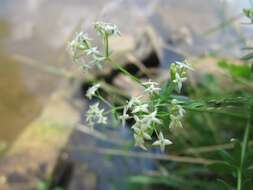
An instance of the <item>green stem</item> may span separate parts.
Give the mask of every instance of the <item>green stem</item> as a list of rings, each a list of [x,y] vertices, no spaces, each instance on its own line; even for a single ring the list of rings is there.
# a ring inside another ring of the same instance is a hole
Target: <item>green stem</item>
[[[243,115],[244,114],[239,114],[235,113],[222,110],[215,109],[201,108],[193,108],[185,106],[183,107],[187,110],[199,112],[204,112],[217,114],[221,114],[229,116],[236,117],[243,119],[247,119],[247,116]]]
[[[108,35],[106,35],[104,36],[104,40],[105,52],[104,53],[106,58],[108,59],[109,57],[109,48]]]
[[[237,173],[237,190],[241,190],[242,186],[242,173],[240,168],[238,168]]]
[[[101,96],[98,92],[97,95],[94,96],[100,99],[100,100],[110,107],[113,108],[112,104]]]
[[[104,37],[104,47],[105,45],[104,56],[105,56],[107,61],[118,68],[121,72],[128,76],[133,80],[141,84],[141,81],[136,77],[123,68],[121,65],[117,64],[115,64],[111,61],[109,51],[109,43],[108,39],[109,37],[110,36],[106,35]]]
[[[242,176],[244,168],[245,161],[247,150],[247,148],[248,146],[250,133],[251,121],[252,120],[251,115],[250,115],[248,120],[247,125],[245,129],[242,145],[241,156],[240,165],[237,171],[237,190],[241,190],[242,188]],[[252,106],[250,103],[249,115],[251,112],[251,106]]]
[[[134,81],[140,84],[142,83],[141,80],[140,80],[136,77],[130,73],[125,69],[121,66],[122,65],[112,63],[113,65],[117,67],[117,70],[118,68],[121,72],[129,77]]]

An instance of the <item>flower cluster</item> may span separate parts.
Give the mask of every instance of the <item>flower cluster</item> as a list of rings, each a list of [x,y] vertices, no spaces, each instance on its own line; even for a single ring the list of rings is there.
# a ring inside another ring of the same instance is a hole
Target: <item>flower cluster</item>
[[[253,9],[252,8],[246,9],[247,8],[243,9],[243,13],[246,14],[244,15],[250,19],[251,23],[253,23]]]
[[[95,123],[100,124],[106,124],[107,122],[107,117],[104,116],[104,109],[100,109],[99,107],[99,103],[95,103],[95,104],[89,106],[89,110],[87,112],[87,116],[86,121],[87,121],[89,126],[92,127],[93,127]]]
[[[143,91],[150,93],[148,94],[151,94],[158,93],[161,89],[162,88],[158,87],[158,83],[157,82],[153,82],[150,80],[147,82],[145,82],[141,84],[147,88]]]
[[[145,150],[148,150],[145,146],[145,141],[152,141],[152,135],[156,133],[158,140],[157,140],[151,144],[155,146],[160,146],[162,152],[165,150],[165,146],[173,143],[168,139],[164,138],[164,135],[162,131],[161,126],[165,124],[161,118],[159,118],[159,109],[161,106],[160,102],[155,103],[151,98],[159,94],[161,89],[156,81],[154,82],[150,80],[147,82],[143,82],[141,85],[145,87],[144,92],[149,94],[149,100],[144,100],[145,95],[131,98],[124,107],[123,113],[120,118],[124,127],[126,123],[126,120],[130,119],[134,119],[134,123],[131,128],[133,129],[134,135],[135,145],[140,147]],[[185,111],[178,100],[172,99],[170,103],[168,110],[171,121],[168,128],[182,127],[181,121],[185,113]],[[191,69],[187,64],[177,62],[174,68],[177,71],[181,71],[185,68]]]
[[[77,58],[81,56],[82,54],[83,56],[83,51],[84,51],[90,48],[90,40],[91,40],[86,33],[80,32],[81,33],[76,33],[75,37],[74,38],[70,43],[69,41],[68,48],[71,56],[73,56],[73,58]]]
[[[122,122],[122,125],[125,126],[127,121],[130,120],[134,121],[131,127],[133,134],[135,145],[147,151],[147,141],[150,141],[153,146],[160,146],[162,153],[165,149],[165,146],[173,143],[170,140],[165,138],[164,134],[168,134],[169,129],[174,128],[183,128],[182,120],[186,112],[183,107],[184,103],[175,98],[177,97],[172,95],[174,89],[180,94],[182,88],[183,82],[187,80],[187,71],[192,69],[186,61],[182,62],[178,62],[172,63],[170,68],[171,80],[166,85],[161,87],[158,82],[150,80],[143,82],[138,81],[142,87],[144,87],[142,95],[135,97],[133,97],[123,105],[123,110],[119,117]],[[69,43],[69,47],[70,53],[75,60],[80,60],[85,55],[93,59],[90,63],[85,65],[86,69],[95,65],[100,68],[102,67],[102,62],[106,61],[110,62],[109,43],[108,38],[113,35],[119,35],[120,33],[117,26],[111,23],[100,22],[96,22],[94,26],[96,31],[103,40],[104,50],[101,54],[97,48],[98,47],[92,47],[90,38],[84,33],[78,33],[72,42]],[[106,115],[110,112],[104,112],[104,109],[100,108],[99,103],[94,104],[89,106],[86,116],[86,120],[91,129],[95,123],[102,124],[107,124],[107,119]],[[113,112],[116,110],[122,109],[122,106],[116,107],[98,94],[97,91],[100,87],[100,83],[89,88],[86,94],[87,98],[90,99],[95,96],[112,108]],[[124,74],[128,74],[130,78],[136,78],[126,71]]]
[[[156,108],[143,101],[141,96],[137,97],[134,97],[129,101],[127,103],[124,107],[122,116],[120,117],[122,121],[123,125],[125,125],[127,119],[133,118],[135,122],[131,128],[133,129],[134,133],[135,145],[140,147],[146,150],[145,144],[145,140],[152,140],[151,134],[152,135],[153,134],[155,130],[155,126],[158,125],[162,124],[162,122],[157,116],[157,112]],[[131,118],[127,113],[128,111],[131,112]]]
[[[185,113],[185,111],[181,105],[179,104],[180,102],[175,99],[174,98],[171,102],[170,117],[171,121],[169,127],[170,128],[179,128],[177,127],[181,128],[183,127],[181,121]]]
[[[134,133],[135,145],[140,147],[146,151],[145,142],[152,140],[152,135],[155,134],[159,140],[157,140],[151,144],[155,146],[160,146],[162,152],[165,150],[165,146],[173,143],[170,140],[165,138],[161,127],[166,125],[163,120],[163,117],[158,115],[162,112],[160,108],[164,106],[162,105],[165,103],[165,107],[162,109],[167,112],[170,119],[169,128],[182,128],[183,126],[181,122],[186,111],[184,109],[181,102],[175,99],[171,99],[171,101],[167,102],[155,101],[154,96],[157,95],[159,96],[161,89],[158,83],[150,80],[147,82],[143,82],[141,85],[145,87],[144,92],[149,95],[149,100],[142,100],[145,95],[131,98],[124,107],[123,113],[120,117],[124,126],[127,119],[134,119],[134,123],[131,128],[133,129]],[[180,93],[182,86],[182,82],[186,81],[187,71],[192,69],[187,62],[176,62],[171,65],[171,77],[172,81],[171,85],[175,85],[175,90]]]
[[[103,22],[96,22],[95,24],[95,28],[98,34],[102,36],[120,35],[120,32],[118,28],[115,24]]]
[[[181,122],[186,111],[184,109],[181,102],[176,99],[172,99],[168,102],[169,101],[162,102],[152,98],[159,96],[161,91],[161,88],[158,83],[150,80],[147,81],[140,84],[144,87],[143,95],[131,98],[123,107],[123,113],[118,117],[122,121],[122,125],[125,126],[128,119],[132,119],[134,122],[131,128],[133,130],[134,134],[135,145],[147,151],[146,145],[146,141],[152,141],[154,135],[156,135],[157,140],[152,143],[153,146],[160,146],[161,151],[165,151],[165,146],[173,143],[168,139],[164,138],[163,127],[167,125],[164,121],[162,114],[165,110],[165,112],[170,119],[170,122],[167,129],[176,128],[183,128],[182,122]],[[107,118],[104,113],[104,109],[100,109],[98,103],[90,106],[87,115],[87,121],[89,126],[92,127],[95,123],[106,124]],[[186,63],[177,62],[172,64],[172,68],[175,70],[171,74],[176,76],[176,74],[181,75],[179,76],[186,75],[187,70],[192,68]],[[96,84],[87,90],[86,96],[90,99],[94,96],[101,97],[96,93],[100,86],[100,84]],[[176,81],[172,80],[172,85],[174,85]],[[102,97],[101,99],[103,102],[104,100]],[[178,89],[175,87],[176,91]],[[163,108],[163,111],[160,109]]]
[[[86,95],[89,99],[93,98],[91,97],[94,96],[97,90],[98,90],[100,86],[99,82],[98,84],[96,84],[88,89]]]
[[[87,112],[86,116],[86,120],[88,124],[89,127],[93,128],[93,127],[95,123],[100,124],[106,124],[107,122],[107,117],[105,116],[104,109],[100,109],[99,107],[99,103],[95,103],[95,104],[89,106],[89,110]],[[100,84],[99,83],[94,85],[87,90],[86,96],[90,99],[94,96],[97,96],[96,93],[100,86]],[[99,95],[98,96],[99,98]]]
[[[170,73],[171,71],[171,78],[172,82],[176,85],[176,89],[179,94],[181,91],[183,82],[187,80],[186,76],[187,74],[187,70],[193,70],[186,62],[184,63],[185,62],[180,62],[176,61],[176,62],[171,64]]]
[[[73,40],[68,44],[68,48],[67,48],[74,62],[77,63],[83,67],[83,68],[88,69],[92,68],[95,66],[100,69],[102,69],[102,63],[109,59],[109,50],[110,49],[106,48],[105,49],[103,53],[100,52],[97,47],[92,47],[91,40],[86,33],[82,32],[78,32],[75,36]],[[120,34],[119,30],[115,24],[100,22],[96,22],[94,25],[96,32],[101,36],[102,36],[104,43],[104,47],[108,47],[108,38],[112,35],[118,35]],[[87,55],[90,59],[89,63],[85,63],[84,57],[82,56]]]

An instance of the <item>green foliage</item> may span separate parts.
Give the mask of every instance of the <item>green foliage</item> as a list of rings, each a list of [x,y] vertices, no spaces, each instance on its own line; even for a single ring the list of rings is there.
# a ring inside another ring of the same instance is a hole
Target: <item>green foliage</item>
[[[215,183],[208,183],[207,181],[196,179],[192,179],[190,180],[186,178],[184,180],[184,178],[173,175],[169,175],[167,176],[135,176],[128,178],[128,183],[132,185],[131,187],[133,187],[133,184],[138,185],[139,185],[138,188],[141,189],[140,186],[141,185],[145,185],[149,184],[151,187],[156,185],[158,184],[162,185],[161,184],[167,188],[170,187],[178,189],[185,189],[190,190],[203,189],[208,190],[217,189],[218,187],[219,186]]]
[[[253,9],[251,8],[244,8],[243,11],[244,15],[248,18],[250,19],[251,23],[253,23]]]
[[[64,189],[60,187],[56,187],[52,189],[51,187],[50,189],[50,183],[47,181],[42,181],[38,183],[36,190],[64,190]]]
[[[161,164],[166,172],[162,175],[147,175],[133,176],[128,178],[129,188],[133,189],[143,187],[157,185],[157,184],[176,189],[185,190],[193,190],[197,189],[214,190],[218,189],[225,190],[231,189],[244,190],[248,190],[252,182],[253,165],[252,167],[253,151],[249,144],[250,134],[250,129],[252,125],[252,108],[253,96],[249,91],[245,90],[245,85],[251,88],[252,72],[250,67],[247,63],[240,65],[223,59],[218,62],[218,66],[229,74],[225,76],[232,78],[237,87],[235,91],[232,87],[228,90],[221,85],[220,78],[209,74],[203,75],[198,84],[189,83],[184,95],[180,95],[183,83],[186,79],[187,75],[187,71],[192,69],[186,62],[176,62],[170,65],[170,79],[161,85],[156,82],[150,80],[143,82],[138,78],[130,73],[121,66],[112,62],[110,55],[108,38],[113,33],[118,34],[116,25],[98,22],[94,27],[103,40],[104,49],[103,53],[99,53],[95,47],[92,48],[88,37],[81,32],[70,45],[72,51],[72,55],[76,56],[76,50],[81,55],[93,55],[94,62],[87,64],[101,67],[108,64],[117,68],[120,72],[139,84],[144,89],[143,94],[139,97],[131,97],[127,103],[116,107],[114,103],[108,101],[100,95],[97,91],[100,86],[99,83],[88,89],[87,96],[89,98],[95,97],[112,109],[106,113],[105,110],[99,107],[99,104],[91,105],[88,114],[87,121],[92,128],[96,120],[101,124],[105,124],[107,121],[105,114],[109,112],[114,115],[114,118],[122,120],[123,126],[130,118],[134,123],[131,128],[133,129],[135,145],[147,150],[146,146],[151,145],[147,141],[152,141],[152,145],[158,145],[163,153],[165,146],[173,143],[169,150],[171,154],[179,155],[183,157],[180,162],[172,163],[166,162]],[[253,21],[253,13],[251,9],[249,10],[244,10],[245,15]],[[249,60],[253,58],[253,54],[249,54],[242,59]],[[203,161],[199,163],[206,166],[197,166],[194,159]],[[117,109],[123,112],[118,117]],[[170,135],[170,140],[163,137]],[[111,34],[109,29],[113,29]]]
[[[218,179],[217,182],[218,182],[219,190],[229,190],[234,189],[224,181],[220,179]]]
[[[243,64],[241,65],[230,63],[226,60],[220,60],[218,63],[219,66],[223,69],[227,71],[231,74],[231,76],[235,77],[239,77],[247,79],[251,79],[252,77],[252,72],[250,66],[247,64]]]

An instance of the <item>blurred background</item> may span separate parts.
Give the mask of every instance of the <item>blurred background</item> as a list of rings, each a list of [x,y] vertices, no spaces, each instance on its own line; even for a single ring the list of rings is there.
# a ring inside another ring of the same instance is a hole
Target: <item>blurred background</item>
[[[55,177],[54,183],[69,189],[129,189],[132,187],[122,179],[125,174],[137,175],[152,171],[164,171],[166,167],[156,161],[140,156],[125,160],[118,156],[113,157],[114,152],[104,152],[99,149],[100,153],[81,153],[76,150],[69,150],[59,153],[59,145],[63,146],[66,142],[74,146],[92,144],[104,146],[110,149],[115,148],[112,142],[96,140],[92,136],[78,132],[74,132],[69,136],[63,136],[63,140],[57,141],[61,136],[54,131],[50,134],[54,140],[52,147],[56,146],[51,157],[46,159],[51,161],[56,159],[60,166],[54,162],[47,165],[41,161],[38,165],[30,166],[23,171],[17,160],[22,158],[15,153],[16,144],[22,148],[16,148],[24,150],[20,144],[26,139],[25,144],[36,144],[36,137],[30,134],[22,135],[38,118],[59,116],[70,117],[69,121],[61,120],[67,123],[78,123],[85,111],[82,93],[86,88],[81,71],[73,64],[66,51],[67,42],[72,38],[74,33],[81,30],[86,31],[97,41],[93,29],[93,22],[100,20],[117,24],[121,31],[124,41],[114,41],[115,48],[122,46],[126,49],[136,49],[136,43],[143,43],[143,34],[147,28],[154,35],[152,45],[157,53],[157,57],[144,50],[136,56],[143,60],[147,57],[152,61],[158,61],[161,67],[172,61],[180,60],[184,57],[196,59],[208,55],[224,58],[240,58],[246,53],[241,50],[252,42],[252,28],[242,24],[248,21],[243,14],[242,9],[251,6],[250,1],[246,0],[155,0],[110,0],[53,0],[0,0],[0,153],[2,159],[0,178],[0,189],[29,189],[23,184],[31,184],[45,189],[49,189],[47,182],[51,179],[47,173],[50,167]],[[129,130],[125,129],[117,131],[112,135],[119,136],[117,140],[130,138]],[[42,151],[41,155],[28,157],[36,160],[48,153]],[[74,164],[64,160],[69,154]],[[65,104],[57,100],[68,97]],[[16,156],[12,159],[3,159],[13,154]],[[176,186],[163,189],[182,189]],[[33,174],[34,168],[39,168],[39,172]],[[73,77],[78,78],[79,82],[73,82]],[[80,170],[73,170],[76,163]],[[14,153],[9,153],[13,146],[15,149]],[[60,93],[60,99],[57,91],[67,91]],[[50,108],[52,100],[57,99]],[[24,161],[31,162],[24,156]],[[163,187],[155,187],[151,189],[159,189]],[[111,156],[110,161],[104,161]],[[154,148],[154,155],[158,150]],[[13,182],[14,186],[7,186]],[[27,177],[27,173],[33,176]],[[38,154],[39,144],[37,148]]]

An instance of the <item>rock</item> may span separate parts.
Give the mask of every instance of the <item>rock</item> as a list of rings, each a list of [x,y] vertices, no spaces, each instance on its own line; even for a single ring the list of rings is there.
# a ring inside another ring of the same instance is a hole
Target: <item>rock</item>
[[[143,88],[136,82],[135,82],[128,77],[124,75],[120,75],[115,79],[114,84],[114,85],[118,87],[123,90],[126,94],[126,95],[131,96],[138,96],[142,94]]]
[[[47,179],[51,173],[56,161],[61,148],[64,146],[73,128],[79,121],[80,117],[78,109],[70,104],[70,101],[74,101],[69,93],[72,87],[68,86],[68,88],[62,88],[57,91],[50,97],[46,106],[38,118],[33,121],[13,144],[13,145],[4,156],[0,162],[0,171],[2,178],[7,180],[1,180],[1,189],[6,190],[27,190],[34,189],[40,180]],[[41,171],[45,171],[42,176]],[[43,164],[43,170],[40,169]]]

